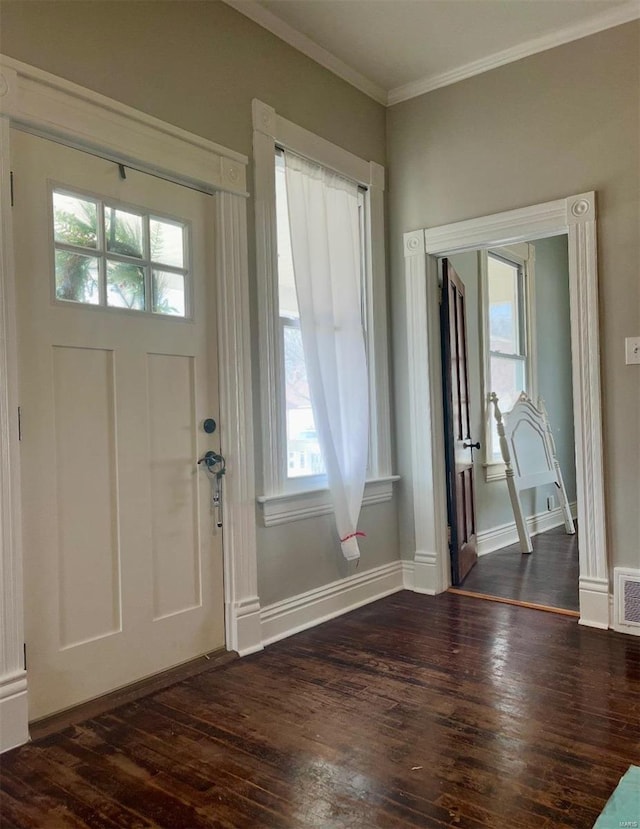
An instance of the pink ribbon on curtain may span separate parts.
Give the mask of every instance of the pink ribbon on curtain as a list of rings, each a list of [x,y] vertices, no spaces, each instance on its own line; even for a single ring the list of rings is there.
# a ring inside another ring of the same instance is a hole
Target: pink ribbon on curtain
[[[343,543],[347,541],[349,539],[355,537],[366,537],[366,533],[361,531],[357,531],[352,533],[351,533],[340,539],[340,542]]]

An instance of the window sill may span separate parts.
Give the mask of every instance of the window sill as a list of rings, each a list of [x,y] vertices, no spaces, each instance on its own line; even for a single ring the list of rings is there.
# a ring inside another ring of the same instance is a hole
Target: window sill
[[[483,463],[484,474],[486,482],[489,482],[506,479],[506,465],[502,462]]]
[[[258,496],[257,501],[262,507],[264,526],[269,527],[332,513],[333,511],[328,488],[323,488],[271,496]],[[392,498],[393,490],[393,483],[401,479],[397,474],[386,477],[367,480],[364,493],[363,506],[371,505],[388,501]]]

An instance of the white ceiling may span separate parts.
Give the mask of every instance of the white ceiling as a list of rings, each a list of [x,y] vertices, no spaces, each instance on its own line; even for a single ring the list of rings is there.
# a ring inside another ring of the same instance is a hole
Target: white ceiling
[[[520,58],[640,17],[640,0],[225,0],[232,6],[382,103],[392,104]]]

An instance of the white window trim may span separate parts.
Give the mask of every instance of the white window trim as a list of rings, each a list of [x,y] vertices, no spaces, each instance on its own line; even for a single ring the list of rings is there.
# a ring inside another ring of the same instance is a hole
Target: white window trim
[[[386,275],[384,237],[384,204],[385,169],[375,162],[368,162],[279,116],[272,107],[254,98],[252,103],[253,121],[254,184],[259,320],[263,495],[258,498],[267,526],[331,512],[325,477],[285,479],[283,459],[286,455],[282,430],[283,407],[280,393],[283,369],[279,346],[277,249],[275,187],[275,147],[291,150],[335,171],[366,188],[366,208],[369,219],[365,244],[368,277],[367,304],[369,386],[371,390],[369,468],[370,478],[365,489],[365,504],[392,498],[392,482],[398,478],[392,475],[391,459],[390,409],[387,340]]]
[[[491,449],[493,408],[488,399],[491,390],[486,386],[490,375],[490,347],[488,301],[488,255],[492,253],[524,269],[525,320],[525,347],[528,396],[535,400],[537,396],[537,363],[535,303],[535,245],[527,243],[487,249],[478,251],[480,278],[479,324],[481,353],[481,392],[485,410],[484,424],[485,428],[483,456],[483,464],[484,478],[488,482],[506,479],[506,469],[503,461],[494,461]]]
[[[257,501],[262,505],[264,525],[268,527],[332,513],[332,509],[329,490],[326,485],[322,488],[301,490],[297,492],[271,496],[258,496]],[[363,501],[363,506],[385,502],[391,499],[393,492],[393,483],[401,478],[397,475],[392,475],[385,478],[366,480]]]

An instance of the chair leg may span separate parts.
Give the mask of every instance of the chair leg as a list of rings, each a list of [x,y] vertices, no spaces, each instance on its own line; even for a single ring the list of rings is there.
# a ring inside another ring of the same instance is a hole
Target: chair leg
[[[523,553],[532,553],[533,549],[525,517],[524,517],[518,491],[512,476],[507,475],[507,482],[509,494],[514,515],[522,554]]]
[[[559,464],[556,460],[555,462],[555,466],[557,477],[558,494],[567,534],[575,534],[575,527],[569,506],[563,479]]]

